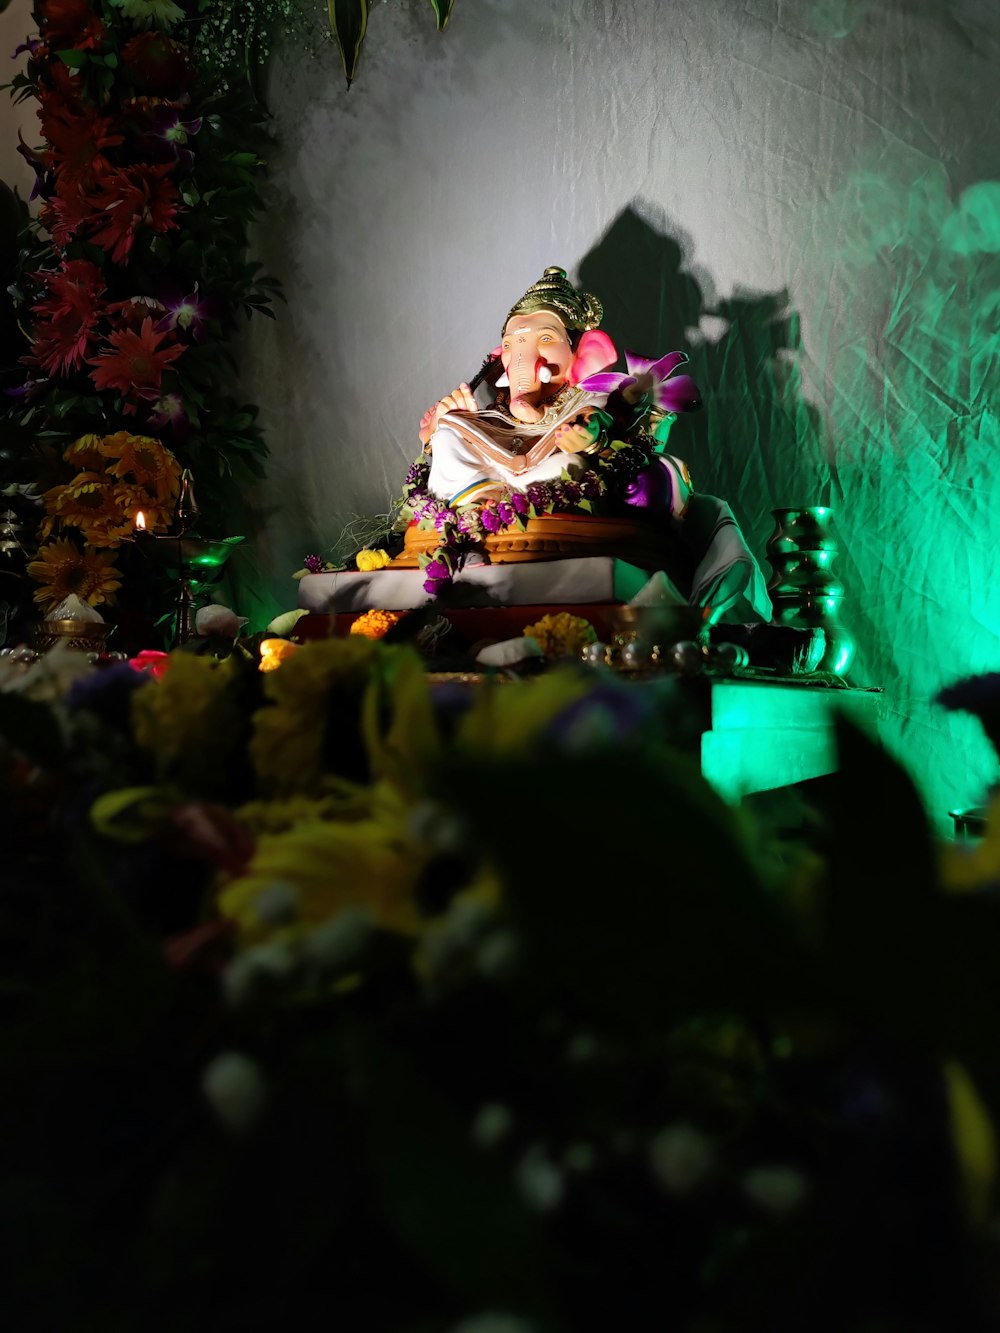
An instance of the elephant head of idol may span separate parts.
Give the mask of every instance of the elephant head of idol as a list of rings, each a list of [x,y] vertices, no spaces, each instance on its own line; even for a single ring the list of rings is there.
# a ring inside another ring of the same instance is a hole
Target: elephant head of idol
[[[604,313],[600,302],[591,294],[578,291],[568,281],[565,270],[551,266],[511,310],[504,327],[501,345],[495,351],[504,368],[496,387],[510,387],[510,413],[521,422],[536,423],[561,390],[614,363],[618,354],[610,338],[596,328]]]

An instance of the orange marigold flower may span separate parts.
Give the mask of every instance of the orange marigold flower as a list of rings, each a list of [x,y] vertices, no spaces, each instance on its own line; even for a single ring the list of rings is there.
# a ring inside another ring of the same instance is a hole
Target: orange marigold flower
[[[349,634],[362,636],[372,639],[379,639],[389,632],[403,617],[403,613],[399,612],[383,610],[371,610],[359,616],[351,625]]]

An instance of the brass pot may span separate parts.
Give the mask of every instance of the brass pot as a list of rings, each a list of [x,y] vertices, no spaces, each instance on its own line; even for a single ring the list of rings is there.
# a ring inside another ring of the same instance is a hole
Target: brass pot
[[[34,651],[41,653],[61,642],[73,649],[86,652],[100,652],[116,626],[107,623],[83,621],[78,619],[51,619],[32,624],[29,628],[29,642]]]

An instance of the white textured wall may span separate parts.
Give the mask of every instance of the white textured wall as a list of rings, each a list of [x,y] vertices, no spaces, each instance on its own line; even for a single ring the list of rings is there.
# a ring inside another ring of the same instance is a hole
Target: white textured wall
[[[862,640],[855,677],[887,687],[890,738],[919,765],[934,814],[977,797],[993,762],[973,727],[942,716],[927,702],[937,686],[963,672],[1000,666],[1000,589],[994,592],[991,563],[1000,533],[995,475],[1000,203],[995,74],[1000,65],[1000,4],[978,0],[457,0],[448,32],[437,35],[427,0],[391,0],[373,6],[358,82],[347,92],[332,50],[314,61],[287,47],[273,61],[266,84],[274,118],[271,206],[256,243],[288,294],[276,325],[259,319],[243,341],[246,389],[259,403],[273,454],[270,483],[255,497],[262,528],[255,538],[256,586],[240,609],[256,619],[295,603],[291,575],[306,551],[329,549],[350,516],[385,510],[417,448],[414,425],[427,404],[477,369],[510,305],[547,264],[562,263],[606,301],[608,331],[648,355],[686,345],[707,401],[706,413],[675,428],[674,448],[690,460],[699,486],[729,498],[761,556],[775,505],[829,502],[837,513],[846,614]],[[12,47],[23,34],[28,0],[17,0],[0,21]]]
[[[944,717],[928,703],[938,685],[966,671],[1000,665],[1000,594],[980,565],[1000,534],[1000,507],[991,502],[989,393],[997,372],[995,221],[1000,227],[995,77],[1000,51],[1000,7],[982,0],[671,0],[458,0],[448,32],[435,34],[426,3],[393,0],[373,8],[359,79],[348,93],[331,58],[309,63],[287,49],[272,64],[268,92],[275,116],[274,205],[260,234],[261,251],[286,284],[288,307],[275,327],[258,327],[247,340],[247,363],[275,454],[266,531],[257,548],[265,583],[282,606],[295,597],[285,578],[307,550],[329,547],[350,515],[384,510],[416,448],[415,423],[427,404],[478,367],[510,305],[550,262],[583,276],[606,303],[610,333],[648,355],[687,345],[709,406],[698,421],[680,423],[672,437],[702,488],[728,497],[761,556],[775,506],[828,501],[837,513],[846,614],[862,640],[855,678],[885,685],[890,719],[886,737],[921,766],[935,818],[955,802],[976,799],[993,762],[974,725]]]

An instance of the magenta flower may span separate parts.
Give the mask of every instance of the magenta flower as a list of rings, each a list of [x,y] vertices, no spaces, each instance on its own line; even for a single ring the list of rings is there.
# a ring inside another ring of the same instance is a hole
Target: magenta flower
[[[657,360],[651,360],[626,350],[627,374],[604,372],[592,375],[582,381],[579,387],[590,392],[610,393],[636,384],[642,392],[649,394],[652,405],[664,412],[673,414],[696,410],[702,406],[700,392],[689,375],[673,375],[676,368],[690,360],[682,351],[671,352]]]
[[[154,149],[160,159],[173,158],[184,171],[191,171],[194,164],[194,155],[187,146],[188,140],[199,132],[202,126],[202,118],[198,117],[183,121],[177,108],[163,107],[158,110],[152,126],[143,137],[145,142]]]
[[[311,573],[318,573],[323,572],[325,562],[321,556],[317,554],[310,554],[305,556],[303,563],[304,567]]]
[[[423,571],[425,578],[423,586],[425,591],[432,596],[439,594],[452,580],[452,569],[445,558],[441,556],[428,562]]]
[[[178,330],[187,335],[195,342],[203,342],[206,335],[205,322],[217,314],[218,304],[213,298],[200,295],[197,284],[191,293],[182,296],[172,295],[165,297],[162,302],[166,313],[156,325],[156,331],[162,333],[174,330]]]
[[[175,392],[168,392],[163,394],[154,402],[148,425],[161,430],[169,427],[176,439],[185,439],[189,433],[190,427],[182,398]]]

